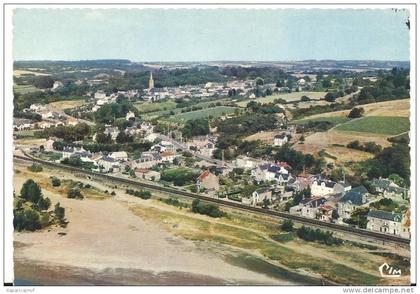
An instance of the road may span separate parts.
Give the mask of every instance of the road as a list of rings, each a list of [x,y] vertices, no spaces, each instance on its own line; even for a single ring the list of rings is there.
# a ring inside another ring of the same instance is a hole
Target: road
[[[306,218],[288,213],[259,208],[259,207],[248,206],[241,203],[231,202],[225,200],[206,196],[189,192],[178,190],[174,188],[159,186],[153,183],[140,183],[140,182],[125,178],[120,178],[101,173],[93,172],[82,169],[42,160],[32,157],[24,156],[14,155],[14,158],[27,161],[36,162],[48,166],[94,177],[120,184],[130,185],[175,195],[190,198],[195,198],[225,206],[265,215],[282,219],[289,219],[300,223],[306,225],[322,228],[341,233],[350,234],[363,237],[372,240],[406,246],[410,245],[411,240],[397,236],[384,234],[337,224],[324,222],[319,220]]]
[[[189,149],[187,145],[181,142],[175,140],[165,135],[159,133],[158,138],[162,139],[162,140],[171,142],[175,147],[184,151],[188,151],[190,153],[195,157],[217,165],[220,166],[224,166],[230,168],[234,168],[234,165],[233,165],[229,163],[200,154]]]

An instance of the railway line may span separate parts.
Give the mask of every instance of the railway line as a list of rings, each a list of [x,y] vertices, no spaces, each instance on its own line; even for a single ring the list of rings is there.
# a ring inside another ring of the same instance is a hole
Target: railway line
[[[239,203],[231,202],[194,193],[179,190],[174,188],[158,186],[158,185],[135,181],[130,179],[116,177],[96,172],[94,172],[74,167],[42,160],[25,154],[25,156],[14,155],[14,158],[26,161],[29,161],[52,167],[90,176],[118,183],[121,183],[148,189],[158,191],[190,198],[197,198],[204,201],[235,208],[260,214],[276,217],[283,219],[289,219],[300,223],[306,225],[314,226],[346,234],[351,234],[377,241],[392,243],[404,246],[409,246],[411,240],[397,236],[383,234],[362,229],[331,223],[323,222],[315,219],[311,219],[287,213],[249,206]]]

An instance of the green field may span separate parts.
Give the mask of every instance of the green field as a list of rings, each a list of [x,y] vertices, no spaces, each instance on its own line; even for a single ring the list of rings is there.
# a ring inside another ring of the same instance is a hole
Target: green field
[[[347,131],[360,132],[381,134],[390,135],[396,135],[405,132],[409,131],[410,127],[410,122],[408,118],[404,117],[384,117],[371,116],[360,119],[357,119],[341,125],[335,128],[335,130],[340,131]]]
[[[206,118],[209,116],[215,117],[214,118],[222,116],[226,114],[234,113],[234,112],[237,108],[235,107],[221,106],[219,107],[211,108],[183,113],[177,114],[172,116],[168,118],[169,120],[178,122],[180,121],[184,121],[201,118]]]
[[[262,97],[250,100],[243,101],[238,103],[238,106],[242,107],[246,107],[247,103],[251,101],[256,101],[265,104],[273,102],[276,99],[281,99],[279,98],[286,100],[287,102],[296,101],[300,101],[300,100],[302,96],[306,96],[312,99],[319,100],[325,96],[327,92],[306,92],[302,91],[304,92],[281,93],[270,95],[271,96]]]
[[[33,92],[41,91],[43,90],[39,89],[32,85],[14,85],[13,89],[14,91],[15,92],[21,94],[25,94]]]
[[[137,103],[133,105],[138,109],[140,113],[148,113],[152,112],[170,110],[176,108],[176,104],[177,105],[174,101],[163,101],[165,102],[151,103]]]
[[[344,123],[351,120],[350,118],[343,116],[337,116],[333,117],[321,117],[310,119],[302,119],[291,122],[299,125],[304,124],[305,124],[311,121],[316,122],[323,121],[330,122],[336,125],[337,124]]]

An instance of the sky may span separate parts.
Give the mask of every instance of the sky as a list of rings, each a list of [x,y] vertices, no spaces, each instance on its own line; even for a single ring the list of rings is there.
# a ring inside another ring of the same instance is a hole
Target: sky
[[[292,61],[313,59],[360,60],[409,60],[409,31],[405,23],[408,16],[408,11],[395,12],[389,9],[337,9],[333,10],[319,9],[134,9],[32,9],[18,8],[14,10],[13,52],[15,60],[75,60],[98,59],[127,59],[146,62],[163,61]]]

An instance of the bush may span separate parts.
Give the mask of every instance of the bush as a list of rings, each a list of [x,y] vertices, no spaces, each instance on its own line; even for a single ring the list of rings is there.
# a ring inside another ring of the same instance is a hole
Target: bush
[[[294,222],[290,220],[286,220],[282,223],[281,228],[281,230],[284,231],[289,232],[293,230],[294,223],[292,223]]]
[[[213,204],[207,204],[201,203],[199,199],[194,199],[192,203],[192,212],[210,216],[210,217],[214,217],[216,218],[226,216],[226,215],[227,214],[220,210],[218,206]]]
[[[72,188],[68,191],[67,196],[68,198],[75,199],[82,199],[84,198],[79,188],[74,188],[76,187]]]
[[[43,169],[41,165],[33,163],[29,168],[28,166],[28,170],[32,172],[41,172]]]
[[[54,212],[57,218],[62,222],[64,222],[65,213],[65,209],[62,207],[61,207],[59,202],[55,204]]]
[[[56,178],[57,177],[52,177],[51,182],[52,182],[52,186],[55,187],[57,187],[61,185],[61,183],[60,179]]]
[[[13,222],[14,228],[18,231],[26,230],[30,231],[34,231],[42,228],[40,220],[40,216],[38,212],[32,209],[28,209],[23,211],[21,210],[15,210],[14,213],[14,217]]]

